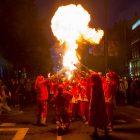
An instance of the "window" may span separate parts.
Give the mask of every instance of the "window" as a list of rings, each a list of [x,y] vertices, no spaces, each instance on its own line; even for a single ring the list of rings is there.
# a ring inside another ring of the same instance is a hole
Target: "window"
[[[137,62],[135,62],[135,68],[137,66]]]
[[[137,76],[137,67],[135,70],[135,76]]]
[[[139,68],[139,61],[137,61],[137,65]]]
[[[132,64],[134,68],[134,61]]]

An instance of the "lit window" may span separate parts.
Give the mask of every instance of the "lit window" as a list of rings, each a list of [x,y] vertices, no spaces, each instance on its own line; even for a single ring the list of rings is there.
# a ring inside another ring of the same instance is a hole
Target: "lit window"
[[[132,63],[132,64],[134,68],[134,63]]]
[[[135,61],[135,66],[136,68],[137,64]]]
[[[139,61],[137,61],[137,65],[139,68]]]
[[[135,76],[137,76],[137,69],[135,69]]]

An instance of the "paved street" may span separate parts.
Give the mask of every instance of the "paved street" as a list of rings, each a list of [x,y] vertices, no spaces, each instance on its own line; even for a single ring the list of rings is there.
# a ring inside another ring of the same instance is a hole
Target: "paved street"
[[[70,126],[69,131],[66,135],[61,136],[57,136],[56,126],[54,122],[54,107],[51,107],[48,103],[48,107],[47,122],[48,126],[43,127],[39,126],[35,126],[34,123],[36,120],[36,106],[35,104],[27,107],[23,107],[23,113],[19,112],[19,108],[18,107],[14,108],[12,108],[12,112],[9,114],[2,114],[0,117],[0,140],[23,140],[21,139],[28,140],[86,140],[90,140],[89,134],[91,134],[93,128],[88,126],[88,125],[83,123],[82,121],[72,122]],[[105,139],[116,140],[140,140],[140,109],[137,107],[132,106],[128,106],[122,107],[124,106],[114,107],[114,131],[109,133],[109,137],[107,139],[103,133],[103,130],[99,130],[99,133],[100,139],[107,140]]]

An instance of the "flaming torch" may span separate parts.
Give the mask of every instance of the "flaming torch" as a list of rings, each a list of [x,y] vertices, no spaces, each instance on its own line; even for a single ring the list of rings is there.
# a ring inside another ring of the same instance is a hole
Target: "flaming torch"
[[[79,4],[80,5],[69,4],[71,5],[63,6],[59,7],[55,14],[54,15],[51,21],[51,26],[53,34],[55,35],[60,42],[60,44],[66,43],[66,49],[65,54],[63,57],[63,66],[69,67],[70,70],[76,69],[76,67],[72,64],[76,64],[78,61],[78,59],[76,55],[76,50],[78,47],[77,41],[78,42],[82,42],[83,39],[91,43],[92,44],[98,44],[103,36],[104,33],[103,30],[97,30],[97,31],[93,28],[89,28],[88,25],[90,21],[90,14]]]

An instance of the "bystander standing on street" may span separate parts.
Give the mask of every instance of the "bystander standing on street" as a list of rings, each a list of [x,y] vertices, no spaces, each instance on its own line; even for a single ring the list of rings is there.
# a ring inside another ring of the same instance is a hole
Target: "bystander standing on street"
[[[137,97],[136,93],[137,85],[135,78],[134,76],[130,86],[131,90],[131,95],[130,93],[131,97],[131,103],[133,103],[137,102],[137,98],[136,95]]]
[[[29,105],[31,101],[32,97],[31,96],[31,87],[32,85],[30,79],[28,78],[25,84],[25,88],[26,96],[26,103]]]
[[[140,101],[140,78],[139,76],[137,83],[137,103],[139,103]]]

